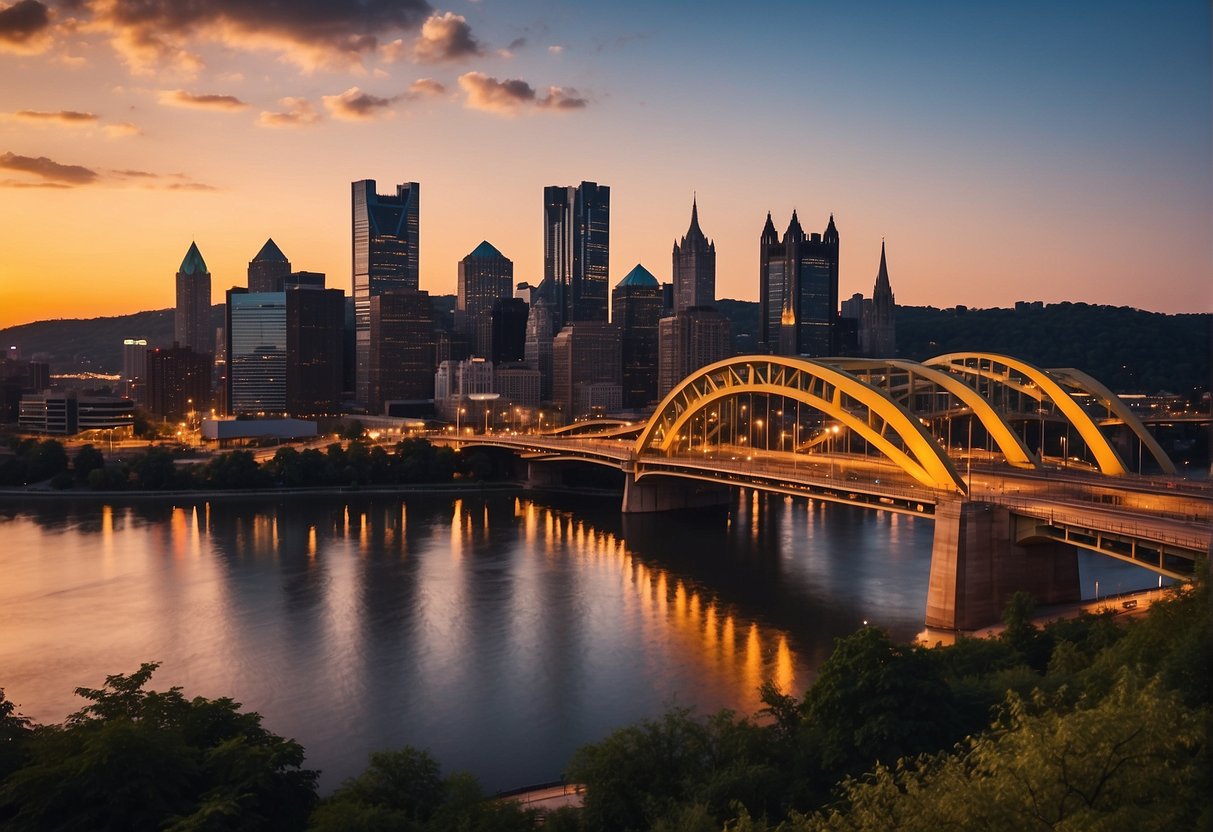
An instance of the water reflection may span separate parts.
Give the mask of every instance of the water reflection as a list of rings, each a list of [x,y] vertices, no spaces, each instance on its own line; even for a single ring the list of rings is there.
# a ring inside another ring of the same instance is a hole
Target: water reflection
[[[230,695],[264,714],[271,729],[303,741],[327,788],[361,769],[370,750],[408,743],[430,748],[448,768],[469,768],[494,789],[555,778],[575,747],[637,718],[655,716],[672,703],[753,712],[763,680],[799,695],[837,637],[853,631],[863,617],[880,621],[898,637],[911,638],[921,623],[931,527],[911,519],[742,493],[729,511],[621,517],[616,501],[572,498],[543,502],[511,496],[298,498],[275,500],[146,501],[123,505],[36,503],[0,512],[5,580],[0,588],[0,684],[34,718],[57,721],[80,705],[69,692],[153,658],[164,661],[156,685],[182,684],[189,694]]]

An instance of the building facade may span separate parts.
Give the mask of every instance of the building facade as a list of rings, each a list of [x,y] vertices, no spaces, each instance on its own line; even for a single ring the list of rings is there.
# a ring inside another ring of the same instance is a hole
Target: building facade
[[[794,211],[782,240],[778,236],[769,213],[760,238],[760,347],[770,353],[819,357],[834,355],[838,350],[837,332],[839,239],[832,214],[823,233],[805,234]]]
[[[286,292],[250,292],[235,286],[227,291],[226,319],[227,363],[227,412],[233,415],[281,416],[287,413],[287,392],[286,373],[287,355]]]
[[[608,322],[608,295],[610,187],[592,182],[583,181],[579,186],[549,186],[544,188],[544,280],[551,281],[557,329],[574,322]]]
[[[355,398],[359,404],[368,405],[370,392],[370,302],[373,297],[386,293],[419,290],[419,184],[415,182],[398,184],[395,196],[377,194],[375,180],[362,180],[352,183],[352,264],[355,325]]]
[[[176,302],[174,322],[174,340],[176,344],[193,349],[197,353],[213,356],[215,351],[214,329],[211,318],[211,275],[196,244],[192,242],[176,275]]]
[[[142,403],[144,399],[148,344],[146,339],[123,339],[123,373],[122,382],[123,394],[137,403]]]
[[[865,356],[889,358],[896,356],[895,300],[888,274],[884,241],[882,240],[880,263],[870,304],[866,305],[865,316],[861,319],[860,336],[861,348]]]
[[[657,387],[658,398],[662,398],[683,379],[700,368],[731,356],[731,326],[727,317],[713,307],[692,307],[677,314],[661,319],[658,326],[659,356]]]
[[[455,328],[469,336],[473,355],[490,358],[493,346],[493,327],[492,312],[496,301],[510,298],[514,288],[513,263],[487,241],[483,241],[458,264]]]
[[[369,306],[369,348],[368,411],[375,414],[384,413],[388,402],[396,400],[411,401],[430,400],[433,394],[435,363],[435,328],[432,302],[428,293],[420,291],[400,291],[371,296]]]
[[[335,415],[339,413],[342,396],[343,355],[343,332],[345,296],[340,290],[295,288],[286,290],[286,380],[287,412],[292,416],[310,416]]]
[[[614,324],[595,322],[582,322],[567,325],[552,340],[552,402],[563,411],[566,423],[587,416],[620,409],[622,405],[622,342],[620,328]]]
[[[612,293],[612,322],[621,330],[621,362],[622,406],[631,409],[644,408],[657,398],[658,348],[658,323],[661,317],[663,304],[663,290],[658,280],[642,265],[638,264],[616,286]]]
[[[212,360],[209,354],[201,354],[188,347],[174,345],[173,347],[152,349],[147,354],[146,406],[148,411],[163,420],[181,420],[191,412],[209,411],[211,404],[211,380]]]
[[[674,291],[675,313],[694,307],[707,307],[715,305],[716,263],[716,254],[714,243],[706,238],[699,225],[697,210],[697,200],[693,200],[691,219],[687,234],[673,245],[673,267],[672,272]]]

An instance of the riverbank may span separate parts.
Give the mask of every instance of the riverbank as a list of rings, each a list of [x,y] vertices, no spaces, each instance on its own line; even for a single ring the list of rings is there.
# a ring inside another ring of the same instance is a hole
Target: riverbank
[[[54,489],[47,487],[35,487],[20,489],[0,489],[0,502],[21,499],[55,500],[74,499],[104,502],[114,502],[156,500],[210,500],[262,498],[271,499],[292,496],[334,496],[423,494],[452,495],[525,491],[524,483],[512,481],[500,483],[451,483],[368,486],[326,486],[264,489],[211,489],[99,491],[80,489]]]

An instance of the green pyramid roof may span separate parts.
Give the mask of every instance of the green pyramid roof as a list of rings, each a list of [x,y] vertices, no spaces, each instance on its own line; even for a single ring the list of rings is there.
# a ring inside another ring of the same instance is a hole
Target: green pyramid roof
[[[505,259],[503,254],[491,244],[487,241],[482,241],[468,256],[472,258],[483,259]]]
[[[642,265],[638,264],[619,282],[618,286],[636,286],[655,287],[660,285],[658,280],[646,269]]]
[[[191,242],[190,247],[179,269],[179,273],[188,275],[195,274],[209,274],[209,271],[195,242]]]
[[[289,261],[273,240],[269,238],[255,257],[252,262],[266,262],[289,263]]]

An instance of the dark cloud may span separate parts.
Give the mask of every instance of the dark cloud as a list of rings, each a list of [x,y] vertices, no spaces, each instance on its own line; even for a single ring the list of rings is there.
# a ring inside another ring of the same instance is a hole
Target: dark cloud
[[[245,102],[234,96],[223,94],[195,94],[180,89],[161,91],[160,96],[161,103],[173,106],[217,110],[233,111],[246,109],[249,105]]]
[[[64,186],[85,185],[92,184],[98,180],[97,171],[78,165],[65,165],[54,161],[46,157],[30,157],[7,152],[0,155],[0,168],[26,173],[39,177],[45,182],[58,183]]]
[[[91,113],[67,110],[53,111],[19,110],[13,116],[21,120],[40,122],[51,122],[69,125],[77,125],[92,124],[98,122],[98,115]]]
[[[37,0],[21,0],[0,10],[0,50],[9,51],[39,51],[49,43],[45,37],[50,25],[50,17],[48,7]]]
[[[379,97],[363,91],[355,85],[339,95],[322,96],[323,101],[326,107],[333,116],[345,120],[366,121],[383,115],[390,114],[392,105],[400,97]]]
[[[320,121],[321,117],[306,98],[294,97],[281,98],[279,104],[284,108],[281,112],[263,111],[258,120],[260,125],[270,127],[298,127],[311,125]]]
[[[312,67],[329,63],[358,63],[363,55],[376,49],[382,36],[416,30],[433,10],[426,0],[294,0],[285,3],[280,0],[84,0],[79,5],[91,14],[91,23],[109,33],[114,45],[135,68],[146,68],[160,62],[190,60],[186,47],[194,38],[215,39],[232,46],[271,49],[304,66]]]
[[[570,88],[548,87],[546,95],[540,97],[529,83],[519,79],[499,80],[479,72],[468,72],[459,77],[459,84],[467,94],[466,107],[506,115],[512,115],[527,107],[560,110],[582,109],[589,103],[586,99],[578,97],[576,91]]]

